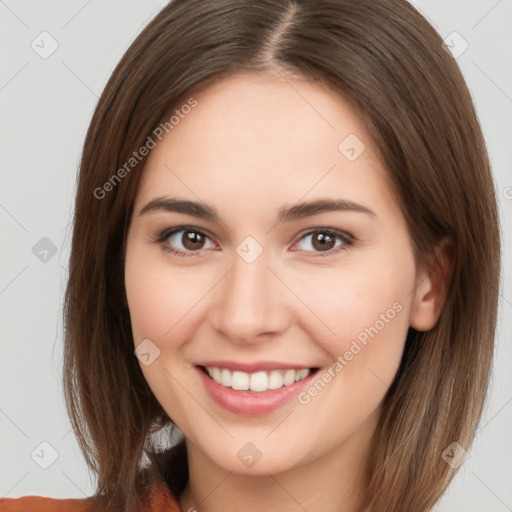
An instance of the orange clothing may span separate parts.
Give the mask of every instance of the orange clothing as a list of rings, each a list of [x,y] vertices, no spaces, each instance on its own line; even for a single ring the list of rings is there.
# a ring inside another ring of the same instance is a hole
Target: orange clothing
[[[6,498],[0,499],[0,512],[99,512],[104,509],[98,505],[93,507],[90,498],[76,499],[60,499],[37,496],[24,496],[17,498]],[[159,482],[150,489],[147,500],[144,501],[143,512],[182,512],[178,501],[171,493],[168,487],[163,482]]]

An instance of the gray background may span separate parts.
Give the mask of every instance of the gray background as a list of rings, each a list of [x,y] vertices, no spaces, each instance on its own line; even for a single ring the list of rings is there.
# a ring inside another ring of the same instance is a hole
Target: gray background
[[[1,317],[0,394],[0,496],[40,495],[58,497],[85,497],[95,492],[65,412],[61,386],[62,338],[61,306],[69,253],[70,223],[76,173],[85,133],[98,97],[117,61],[142,28],[166,2],[125,0],[76,0],[58,1],[0,0],[0,237],[0,313]],[[457,58],[474,98],[489,149],[498,194],[504,245],[504,269],[492,389],[475,443],[439,508],[438,512],[512,512],[512,347],[512,314],[510,225],[512,218],[512,0],[474,0],[470,1],[418,0],[413,2],[444,38],[454,42],[454,51],[462,52],[465,40],[469,46]],[[52,49],[53,39],[59,46],[47,59],[39,56]],[[44,30],[52,36],[39,36]]]

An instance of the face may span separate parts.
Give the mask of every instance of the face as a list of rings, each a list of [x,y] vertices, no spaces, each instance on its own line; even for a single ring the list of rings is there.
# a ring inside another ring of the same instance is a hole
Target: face
[[[267,74],[239,74],[193,93],[197,103],[152,150],[141,178],[127,240],[125,281],[135,346],[145,354],[140,363],[144,376],[159,402],[204,460],[232,472],[262,474],[286,471],[345,453],[359,454],[366,447],[378,419],[382,400],[398,369],[409,325],[423,327],[430,314],[422,299],[428,285],[417,270],[405,220],[393,196],[386,171],[357,111],[336,92],[313,82],[285,81]]]

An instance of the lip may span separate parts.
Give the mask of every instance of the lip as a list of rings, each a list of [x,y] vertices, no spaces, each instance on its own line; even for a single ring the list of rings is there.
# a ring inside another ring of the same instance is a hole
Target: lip
[[[310,385],[311,380],[318,372],[318,370],[312,371],[307,377],[288,386],[284,386],[278,389],[259,392],[233,390],[232,388],[225,387],[215,382],[212,378],[208,376],[200,366],[194,366],[207,392],[216,404],[236,414],[253,415],[261,415],[269,413],[279,408],[299,394],[303,389]],[[282,365],[271,369],[290,369],[289,363],[286,368]],[[214,364],[217,368],[220,362],[218,361]],[[225,366],[219,367],[232,369]],[[302,368],[296,366],[292,368]],[[206,366],[214,366],[209,364]]]
[[[283,369],[308,369],[314,367],[310,365],[292,364],[288,362],[268,361],[244,362],[239,362],[228,360],[211,360],[194,363],[199,366],[223,368],[233,371],[241,371],[247,373],[254,373],[258,371],[269,371]]]

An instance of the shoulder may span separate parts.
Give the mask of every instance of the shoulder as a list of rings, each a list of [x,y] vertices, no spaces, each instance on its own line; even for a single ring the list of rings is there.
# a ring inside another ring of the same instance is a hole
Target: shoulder
[[[61,499],[46,497],[29,495],[16,498],[6,498],[0,499],[0,512],[94,512],[102,510],[93,498],[77,499]]]
[[[104,502],[101,498],[93,497],[78,499],[62,499],[30,495],[17,498],[6,498],[0,499],[0,512],[104,512]],[[144,509],[148,512],[181,512],[178,500],[171,493],[168,487],[163,483],[157,483],[150,490],[145,500],[145,505]]]

